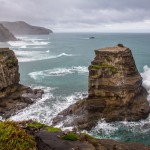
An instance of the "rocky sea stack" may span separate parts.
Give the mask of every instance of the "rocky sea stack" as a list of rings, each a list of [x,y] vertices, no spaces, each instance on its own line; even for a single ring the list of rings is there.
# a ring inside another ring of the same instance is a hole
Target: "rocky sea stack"
[[[121,121],[125,120],[130,121],[136,121],[147,118],[150,112],[150,108],[147,99],[147,92],[142,85],[142,79],[137,69],[130,48],[125,47],[121,44],[116,45],[118,46],[112,47],[104,48],[96,50],[95,51],[96,56],[89,67],[89,77],[88,96],[86,99],[80,100],[65,110],[58,114],[57,118],[54,118],[53,123],[56,124],[62,121],[64,122],[64,126],[76,126],[80,129],[91,129],[99,120],[104,119],[108,122],[117,121]]]
[[[7,118],[9,117],[19,110],[33,103],[35,99],[43,97],[42,96],[43,91],[41,90],[33,90],[29,87],[19,84],[20,78],[19,70],[18,61],[13,51],[8,48],[0,48],[0,116],[4,117],[2,118]]]

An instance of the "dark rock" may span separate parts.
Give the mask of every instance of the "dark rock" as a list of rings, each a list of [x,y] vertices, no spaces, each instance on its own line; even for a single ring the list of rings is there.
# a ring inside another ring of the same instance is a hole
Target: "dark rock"
[[[16,41],[17,40],[13,34],[5,27],[1,24],[0,25],[0,42],[14,41]]]
[[[95,37],[89,37],[89,39],[95,39]]]
[[[65,126],[76,126],[80,129],[91,129],[99,120],[104,119],[108,122],[128,120],[126,121],[137,121],[147,118],[150,112],[150,108],[149,104],[147,100],[147,92],[142,85],[142,79],[137,69],[130,49],[123,46],[124,45],[119,45],[115,47],[103,48],[95,51],[96,56],[94,60],[89,67],[89,73],[88,98],[79,101],[63,111],[59,113],[57,117],[53,121],[54,125],[62,121],[63,121]],[[72,121],[68,122],[67,119],[68,117],[72,117]]]
[[[42,98],[43,90],[37,89],[32,89],[29,87],[19,84],[20,79],[20,75],[18,71],[19,70],[18,61],[13,51],[7,48],[0,48],[0,113],[1,113],[3,118],[8,118],[12,115],[14,114],[18,111],[24,108],[33,103],[34,103],[34,101],[40,98]]]
[[[1,24],[2,24],[10,31],[15,35],[41,35],[48,34],[52,33],[52,30],[44,28],[45,27],[39,27],[30,25],[23,21],[18,21],[16,22],[1,22]]]
[[[28,128],[27,126],[24,128],[28,134],[32,135],[35,139],[37,147],[38,150],[150,150],[150,147],[143,144],[137,143],[126,143],[109,139],[98,139],[91,136],[87,134],[83,133],[77,133],[74,131],[70,131],[64,132],[66,131],[51,132],[47,131],[48,126],[44,127],[43,125],[42,129],[40,126],[37,130],[37,127],[34,131],[34,128]],[[72,133],[76,135],[77,137],[77,139],[73,140],[74,141],[67,139],[63,139],[63,135],[64,136],[70,133]],[[25,121],[22,126],[22,127],[26,125]],[[31,120],[30,123],[31,125]]]

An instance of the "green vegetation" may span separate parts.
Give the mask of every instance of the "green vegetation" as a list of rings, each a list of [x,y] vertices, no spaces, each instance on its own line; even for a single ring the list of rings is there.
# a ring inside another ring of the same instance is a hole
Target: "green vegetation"
[[[50,127],[46,127],[46,130],[49,132],[60,132],[62,130],[60,128]]]
[[[6,61],[6,65],[10,68],[17,65],[18,64],[18,60],[15,58],[11,58]]]
[[[37,128],[47,127],[47,125],[39,123],[40,122],[35,122],[31,121],[33,122],[27,123],[27,125],[28,127]]]
[[[107,64],[103,64],[99,65],[94,65],[90,66],[92,67],[92,69],[96,70],[104,68],[109,68],[113,74],[117,72],[117,68],[114,67],[114,66]]]
[[[62,130],[60,128],[52,127],[49,126],[38,122],[32,121],[28,123],[27,122],[27,126],[32,128],[36,128],[37,129],[42,128],[49,132],[59,132]]]
[[[62,139],[72,141],[76,141],[80,139],[80,138],[78,134],[73,132],[70,132],[61,137]]]
[[[10,121],[6,121],[4,122],[0,122],[0,150],[13,150],[11,149],[18,150],[36,150],[37,148],[36,149],[36,144],[33,137],[29,135],[15,123]]]
[[[89,139],[97,139],[95,138],[94,137],[90,135],[85,133],[81,133],[81,134]]]

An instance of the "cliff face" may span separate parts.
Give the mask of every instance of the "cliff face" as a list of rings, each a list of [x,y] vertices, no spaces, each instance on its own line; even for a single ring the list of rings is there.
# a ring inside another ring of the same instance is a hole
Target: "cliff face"
[[[16,41],[17,40],[13,34],[6,28],[1,24],[0,25],[0,42],[14,41]]]
[[[41,35],[48,34],[52,33],[52,30],[41,27],[34,26],[30,25],[25,22],[21,21],[16,21],[18,22],[0,22],[15,35]]]
[[[0,49],[0,98],[6,97],[9,94],[15,91],[16,91],[17,87],[17,83],[18,84],[20,79],[20,75],[18,71],[19,67],[18,65],[18,61],[14,54],[14,52],[6,48],[2,48],[4,49]]]
[[[67,109],[60,113],[54,120],[54,124],[62,120],[66,117],[71,116],[75,116],[72,122],[68,124],[66,121],[66,125],[76,125],[80,128],[90,128],[95,125],[97,121],[104,118],[107,122],[127,120],[128,121],[137,121],[141,119],[145,119],[149,115],[150,109],[147,99],[147,94],[146,90],[142,86],[142,79],[137,69],[130,49],[121,45],[115,47],[103,48],[95,51],[96,56],[94,60],[89,67],[89,88],[88,92],[89,94],[87,99],[81,100]]]
[[[7,48],[0,48],[0,116],[7,118],[9,117],[19,110],[25,107],[34,102],[34,100],[41,97],[43,93],[43,91],[41,90],[33,90],[30,88],[19,84],[20,78],[19,70],[18,61],[13,51]]]

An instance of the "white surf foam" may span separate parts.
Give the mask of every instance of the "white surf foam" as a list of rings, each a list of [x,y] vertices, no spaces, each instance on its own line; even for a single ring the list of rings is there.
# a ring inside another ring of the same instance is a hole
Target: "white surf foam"
[[[48,76],[64,76],[70,74],[76,73],[81,74],[87,73],[88,72],[88,68],[84,66],[72,66],[74,67],[66,68],[57,68],[41,71],[33,72],[29,73],[29,76],[32,78],[36,80],[36,79],[41,78]]]
[[[150,132],[150,115],[147,119],[136,122],[131,122],[123,121],[112,123],[107,123],[104,121],[100,121],[95,128],[92,129],[90,133],[100,138],[108,138],[112,136],[116,132],[122,128],[124,128],[124,129],[129,131],[130,129],[130,132],[141,134],[145,133]],[[141,73],[141,75],[143,79],[142,85],[143,85],[148,92],[149,94],[147,99],[148,99],[149,102],[150,100],[150,69],[147,65],[143,67],[144,72]],[[117,139],[117,137],[114,138]]]
[[[141,74],[141,75],[143,79],[143,83],[142,84],[148,92],[149,93],[148,98],[147,98],[150,103],[150,69],[146,64],[143,68],[144,72],[142,73]]]
[[[45,87],[47,88],[43,88],[45,93],[44,94],[43,98],[38,101],[34,104],[17,113],[17,114],[11,117],[11,120],[18,121],[28,120],[30,119],[38,121],[46,124],[51,125],[52,121],[52,120],[58,113],[66,108],[70,105],[74,103],[78,99],[85,97],[87,93],[75,93],[71,95],[66,97],[59,96],[55,96],[51,93],[56,89],[52,89],[49,87]],[[42,88],[41,86],[40,88]]]
[[[65,56],[67,57],[68,56],[73,56],[75,55],[64,53],[63,53],[56,55],[50,54],[50,51],[49,50],[47,51],[48,50],[44,51],[35,51],[19,50],[14,50],[14,51],[18,58],[19,62],[29,62],[42,60],[51,59],[57,58]]]
[[[31,45],[35,46],[42,45],[47,45],[51,42],[39,41],[34,40],[28,41],[24,41],[26,40],[22,41],[9,41],[8,43],[13,47],[18,47],[22,48],[24,46],[33,46]]]

